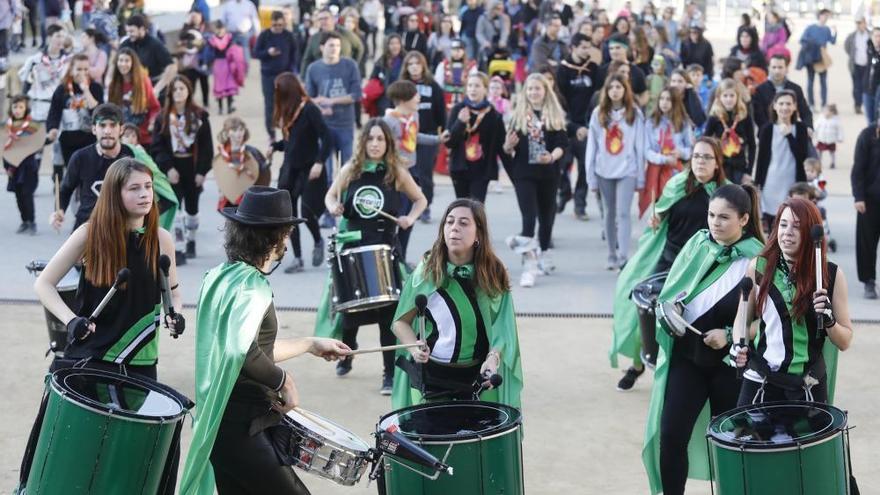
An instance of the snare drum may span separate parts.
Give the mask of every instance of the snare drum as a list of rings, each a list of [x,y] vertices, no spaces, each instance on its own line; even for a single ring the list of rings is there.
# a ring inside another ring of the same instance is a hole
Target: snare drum
[[[333,311],[350,313],[374,309],[396,303],[400,297],[402,282],[396,259],[391,247],[383,244],[363,246],[346,249],[335,255],[331,255],[329,262],[333,284],[333,291],[331,299]]]
[[[717,495],[769,494],[778,495],[845,495],[850,493],[849,451],[848,447],[847,416],[845,412],[827,404],[808,402],[771,402],[737,408],[715,418],[709,425],[707,435],[709,446],[710,468]]]
[[[283,420],[282,429],[286,427],[283,458],[293,466],[344,486],[351,486],[357,483],[368,467],[370,456],[370,446],[348,430],[314,413],[306,411],[299,412],[289,411]]]
[[[516,495],[524,493],[524,483],[521,445],[522,437],[522,414],[515,408],[497,403],[473,401],[452,401],[413,406],[390,413],[379,420],[378,431],[396,430],[452,468],[453,475],[441,473],[434,481],[426,477],[433,474],[414,464],[389,455],[383,456],[387,495],[394,495]]]
[[[661,328],[669,335],[674,338],[682,338],[687,332],[686,323],[683,317],[684,306],[680,303],[666,302],[661,302],[655,305],[656,316]]]
[[[67,330],[66,325],[57,318],[48,309],[44,308],[49,337],[50,349],[58,357],[64,358],[64,350],[67,344]],[[60,297],[68,307],[75,311],[74,307],[80,276],[80,270],[74,265],[58,283],[56,287]],[[38,276],[43,271],[49,262],[40,260],[34,260],[25,267],[28,271]]]
[[[167,459],[172,452],[175,430],[182,421],[187,410],[178,393],[154,381],[95,369],[70,368],[57,371],[47,378],[47,403],[26,485],[27,494],[99,494],[104,493],[155,494],[162,481]]]
[[[641,310],[653,312],[657,300],[665,282],[669,272],[667,271],[654,274],[637,284],[631,292],[630,298],[636,305]]]

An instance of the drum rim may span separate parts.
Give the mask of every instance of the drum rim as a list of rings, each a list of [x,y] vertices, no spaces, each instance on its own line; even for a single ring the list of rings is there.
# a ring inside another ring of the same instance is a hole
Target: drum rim
[[[663,330],[670,336],[674,338],[682,338],[687,332],[682,330],[680,334],[667,322],[666,312],[663,308],[663,304],[671,304],[674,306],[675,304],[668,301],[659,302],[659,300],[655,306],[655,314],[658,322]]]
[[[324,443],[335,448],[352,454],[356,457],[360,457],[360,454],[364,454],[369,453],[370,445],[353,432],[332,420],[311,411],[307,411],[309,414],[314,415],[331,425],[352,436],[362,443],[365,447],[363,451],[358,451],[348,446],[341,445],[337,442],[306,427],[301,423],[290,416],[291,412],[301,417],[307,417],[292,410],[288,412],[284,415],[285,419],[292,421],[302,428],[307,430],[314,435],[320,438]]]
[[[51,373],[49,383],[52,389],[61,399],[69,402],[81,408],[100,415],[123,418],[135,422],[154,424],[177,423],[188,413],[187,407],[176,397],[168,393],[163,387],[168,387],[158,383],[161,387],[157,387],[153,384],[133,376],[121,374],[93,368],[65,368]],[[99,406],[96,402],[66,388],[59,379],[75,373],[93,374],[106,377],[123,378],[149,390],[160,392],[166,397],[179,405],[181,412],[173,415],[155,416],[147,416],[126,410],[114,409]]]
[[[731,450],[744,451],[777,452],[781,451],[803,449],[826,442],[843,433],[846,429],[848,424],[848,414],[843,410],[832,405],[818,402],[800,401],[774,401],[761,403],[760,407],[807,406],[828,411],[832,410],[840,413],[843,419],[842,424],[829,428],[826,432],[816,433],[808,440],[803,440],[799,442],[795,440],[790,440],[785,443],[773,444],[751,444],[737,443],[736,441],[721,437],[719,432],[713,430],[714,426],[744,411],[754,408],[755,404],[741,406],[726,412],[712,419],[707,427],[706,436],[712,443]]]
[[[636,284],[630,292],[630,299],[635,305],[644,310],[653,310],[654,304],[648,305],[644,305],[639,302],[635,296],[637,288],[640,286],[655,280],[662,278],[664,279],[668,277],[669,271],[665,271],[663,272],[659,272],[652,275],[643,279]],[[659,298],[659,293],[657,295]]]
[[[355,312],[366,311],[374,309],[378,309],[392,304],[399,301],[400,297],[399,295],[389,294],[373,296],[370,297],[351,300],[334,305],[333,306],[334,311],[341,312]],[[359,308],[356,306],[376,303],[387,303],[379,306],[375,306],[364,308]]]
[[[415,410],[443,407],[462,406],[470,406],[489,407],[509,413],[510,420],[501,425],[496,426],[485,432],[485,434],[475,433],[464,435],[454,435],[450,434],[438,435],[429,435],[407,432],[399,430],[401,434],[410,439],[416,439],[421,445],[450,444],[461,444],[470,443],[493,439],[501,436],[505,436],[515,431],[519,431],[522,426],[522,412],[515,407],[500,403],[485,401],[442,401],[410,406],[393,411],[380,417],[376,430],[382,431],[382,424],[393,417]]]
[[[381,251],[392,251],[391,245],[386,244],[369,244],[371,245],[366,245],[347,248],[339,252],[337,256],[345,256],[351,254],[356,254],[364,252]]]

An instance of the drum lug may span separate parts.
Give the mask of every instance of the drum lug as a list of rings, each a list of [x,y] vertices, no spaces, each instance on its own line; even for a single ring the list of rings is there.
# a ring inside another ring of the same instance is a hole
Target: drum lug
[[[332,299],[332,301],[334,304],[338,302],[338,298],[337,296],[333,296]]]
[[[356,297],[360,297],[361,295],[361,291],[358,289],[357,288],[354,292],[354,294]]]

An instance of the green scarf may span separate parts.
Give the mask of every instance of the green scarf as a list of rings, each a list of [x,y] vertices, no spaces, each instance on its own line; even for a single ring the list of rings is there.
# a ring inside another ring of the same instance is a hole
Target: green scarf
[[[381,172],[385,171],[385,166],[384,162],[379,161],[375,160],[366,160],[362,166],[362,171],[365,172],[372,173]]]
[[[269,282],[257,268],[242,262],[221,264],[207,272],[202,283],[196,313],[196,347],[195,378],[197,413],[195,418],[193,436],[180,483],[180,494],[185,495],[213,495],[215,487],[214,475],[209,460],[218,429],[229,397],[241,370],[247,351],[254,340],[273,298]]]
[[[141,145],[134,146],[126,145],[130,148],[134,155],[135,159],[144,164],[150,169],[153,175],[153,188],[156,195],[166,201],[174,205],[160,214],[159,221],[159,226],[169,231],[173,231],[174,222],[179,205],[177,197],[166,175],[161,171],[152,158]]]
[[[638,322],[638,315],[636,307],[630,300],[631,291],[636,285],[651,275],[661,256],[667,240],[668,226],[668,212],[672,206],[685,197],[687,177],[691,174],[688,168],[671,177],[666,184],[660,197],[655,205],[655,212],[661,219],[661,223],[657,229],[646,228],[639,241],[637,250],[620,273],[617,280],[613,305],[613,326],[612,343],[609,356],[612,367],[617,367],[618,353],[637,361],[641,345]],[[702,185],[709,197],[713,194],[717,187],[715,181]]]
[[[500,388],[482,393],[481,400],[503,403],[521,409],[521,392],[523,385],[523,379],[515,314],[511,295],[509,291],[495,297],[490,297],[476,286],[477,305],[485,323],[490,347],[501,351],[502,359],[498,371],[503,378]],[[423,260],[406,281],[394,317],[395,322],[415,310],[415,297],[421,294],[428,296],[437,290]],[[392,399],[393,410],[424,402],[421,394],[410,386],[409,376],[398,367],[395,371]],[[463,278],[474,278],[474,268],[472,264],[457,266],[447,262],[447,275]],[[410,357],[408,350],[399,350],[398,356]]]
[[[743,258],[754,258],[764,246],[754,237],[743,238],[732,246],[725,247],[712,240],[707,230],[700,230],[688,241],[677,256],[659,297],[658,301],[682,300],[686,304],[718,279],[734,261]],[[665,332],[657,330],[656,337],[659,347],[646,428],[645,444],[641,455],[647,472],[652,493],[658,493],[662,490],[659,457],[660,433],[660,421],[664,403],[669,362],[675,340]],[[708,400],[696,422],[688,446],[689,478],[709,480],[708,456],[705,441],[705,434],[709,421]]]

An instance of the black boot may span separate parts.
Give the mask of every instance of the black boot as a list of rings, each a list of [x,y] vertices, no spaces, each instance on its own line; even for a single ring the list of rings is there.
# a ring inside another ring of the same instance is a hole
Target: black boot
[[[176,250],[175,255],[176,266],[179,266],[186,265],[187,259],[186,253],[182,251],[177,251]]]
[[[196,249],[195,247],[196,245],[194,240],[190,240],[186,242],[186,257],[189,258],[195,258],[196,256]]]

